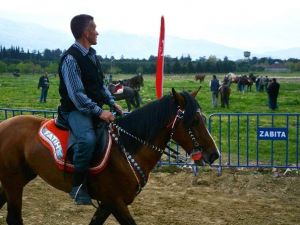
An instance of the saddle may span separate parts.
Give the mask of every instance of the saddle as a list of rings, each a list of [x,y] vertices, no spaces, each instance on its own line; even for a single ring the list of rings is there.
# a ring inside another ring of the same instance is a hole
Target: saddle
[[[70,132],[68,129],[59,127],[55,124],[55,119],[50,119],[52,120],[47,120],[42,123],[38,135],[41,142],[50,152],[58,168],[66,172],[73,173],[75,169],[72,161],[73,155],[73,151],[72,146],[74,145],[75,141],[70,134]],[[111,153],[111,149],[112,139],[107,129],[100,129],[96,129],[97,140],[97,146],[93,158],[92,162],[90,163],[89,174],[95,174],[100,173],[106,166]]]
[[[117,83],[119,84],[115,85],[115,90],[114,88],[113,94],[119,94],[123,93],[124,89],[124,87],[121,83]]]

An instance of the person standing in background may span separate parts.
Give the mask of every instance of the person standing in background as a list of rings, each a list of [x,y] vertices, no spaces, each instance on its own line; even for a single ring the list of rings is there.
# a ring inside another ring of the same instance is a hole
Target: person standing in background
[[[39,78],[38,89],[41,89],[40,102],[41,104],[42,102],[46,103],[47,95],[49,87],[50,81],[49,83],[48,73],[46,72],[45,71],[44,75],[43,75]]]
[[[277,81],[276,78],[272,78],[272,79],[267,88],[268,98],[269,108],[273,110],[276,110],[274,109],[278,108],[277,101],[278,96],[280,87],[280,85]]]
[[[210,89],[212,93],[212,105],[214,108],[217,107],[217,101],[219,88],[220,86],[219,81],[216,77],[216,75],[213,75],[213,79],[210,82]]]

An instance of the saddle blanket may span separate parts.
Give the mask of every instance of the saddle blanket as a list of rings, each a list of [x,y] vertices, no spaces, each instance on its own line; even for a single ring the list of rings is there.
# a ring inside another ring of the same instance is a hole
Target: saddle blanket
[[[119,94],[123,93],[124,89],[124,86],[120,84],[117,84],[115,88],[114,94]]]
[[[70,130],[61,129],[56,126],[54,118],[43,122],[40,128],[39,133],[39,137],[42,144],[49,150],[57,165],[59,169],[71,173],[75,170],[74,166],[71,161],[67,155],[68,145],[68,141],[70,134]],[[104,153],[98,158],[92,162],[89,170],[90,174],[96,174],[101,172],[106,166],[111,153],[111,146],[112,142],[111,135],[106,135],[108,136],[104,150]]]

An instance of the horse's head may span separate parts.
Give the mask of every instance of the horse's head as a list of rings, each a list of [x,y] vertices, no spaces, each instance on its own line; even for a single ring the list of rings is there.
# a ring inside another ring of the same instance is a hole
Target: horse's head
[[[202,165],[204,161],[205,162],[211,164],[220,157],[220,153],[212,137],[206,127],[205,122],[205,118],[200,109],[200,107],[195,98],[200,88],[191,94],[186,93],[188,92],[178,93],[172,88],[172,94],[178,108],[175,118],[172,122],[171,133],[171,138],[184,148],[187,153],[192,156],[196,164]]]
[[[139,74],[138,77],[137,82],[138,80],[138,85],[142,87],[144,86],[144,79],[142,74]]]
[[[139,89],[144,86],[144,79],[142,75],[140,74],[137,75],[130,80],[131,82],[132,87],[137,90],[141,90]]]

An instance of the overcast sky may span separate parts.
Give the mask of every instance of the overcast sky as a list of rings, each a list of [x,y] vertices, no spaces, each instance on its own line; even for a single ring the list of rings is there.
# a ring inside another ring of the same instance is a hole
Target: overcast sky
[[[296,47],[300,47],[300,0],[208,0],[94,0],[50,0],[46,1],[42,0],[0,0],[0,17],[15,21],[32,22],[42,25],[46,27],[69,31],[69,25],[71,18],[75,15],[83,13],[90,14],[94,17],[100,37],[98,39],[101,44],[101,31],[114,30],[141,35],[159,37],[160,18],[162,14],[165,17],[166,37],[171,36],[179,37],[189,39],[202,39],[233,47],[251,51],[261,52]]]

